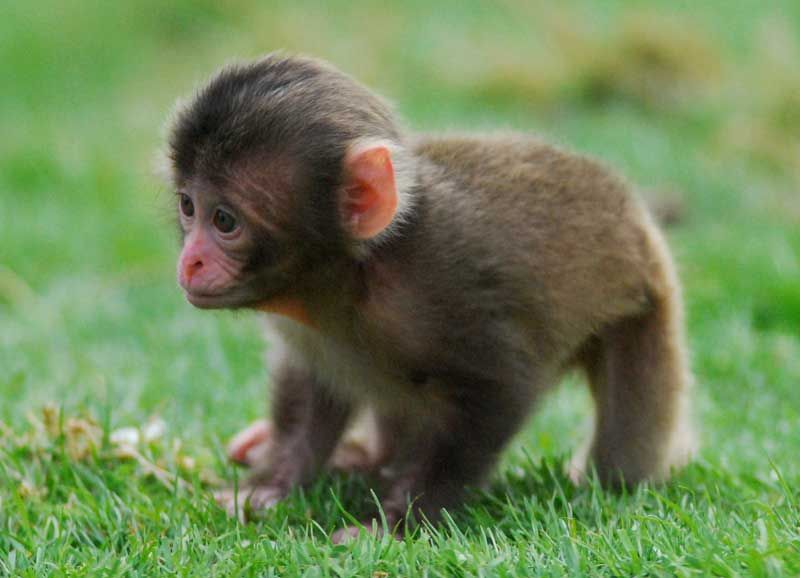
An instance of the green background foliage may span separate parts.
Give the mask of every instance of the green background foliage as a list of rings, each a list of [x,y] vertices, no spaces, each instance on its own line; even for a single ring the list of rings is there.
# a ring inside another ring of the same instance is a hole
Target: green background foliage
[[[800,575],[800,164],[800,3],[757,0],[506,2],[464,0],[387,2],[229,1],[61,2],[9,0],[0,9],[0,575],[18,576],[149,575],[337,576]],[[489,489],[442,527],[424,529],[400,542],[365,537],[345,546],[332,546],[326,536],[371,499],[364,479],[329,476],[278,506],[261,522],[245,526],[227,518],[209,500],[208,481],[238,476],[223,460],[224,439],[263,413],[267,378],[257,320],[249,314],[195,312],[183,300],[173,281],[177,241],[172,194],[153,174],[164,125],[176,97],[186,94],[220,64],[280,48],[323,56],[391,98],[411,128],[428,130],[509,128],[539,132],[550,140],[605,160],[630,176],[647,196],[683,205],[684,219],[669,232],[684,282],[703,449],[697,461],[669,484],[620,496],[568,485],[562,473],[563,461],[585,433],[590,400],[578,379],[564,385],[509,450]],[[119,454],[110,436],[121,427],[140,426],[156,415],[166,423],[164,435],[139,447],[141,461]],[[167,473],[160,484],[148,466],[157,465]]]

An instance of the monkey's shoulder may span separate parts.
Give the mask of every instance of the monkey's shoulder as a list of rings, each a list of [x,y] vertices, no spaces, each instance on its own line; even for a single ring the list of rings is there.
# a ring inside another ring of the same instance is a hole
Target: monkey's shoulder
[[[477,193],[488,190],[496,200],[499,195],[524,193],[528,196],[538,193],[546,196],[556,192],[562,201],[587,196],[595,199],[607,197],[613,203],[630,196],[630,188],[626,181],[605,164],[588,156],[574,152],[546,142],[535,135],[520,133],[494,133],[471,135],[420,135],[414,143],[415,152],[446,178],[454,180]]]
[[[412,145],[416,153],[439,164],[458,163],[468,158],[489,160],[503,157],[516,159],[522,154],[534,152],[541,154],[553,153],[557,154],[562,150],[555,146],[546,142],[534,134],[498,131],[487,133],[452,133],[434,134],[422,133],[416,135]]]

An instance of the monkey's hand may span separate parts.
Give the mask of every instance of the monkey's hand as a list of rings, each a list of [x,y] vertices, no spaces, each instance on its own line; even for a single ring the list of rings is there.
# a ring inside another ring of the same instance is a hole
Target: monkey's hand
[[[227,488],[214,493],[215,500],[231,517],[235,517],[244,523],[253,519],[276,504],[287,495],[289,489],[279,485],[257,485],[238,488]]]
[[[230,516],[235,517],[244,522],[254,519],[286,497],[292,489],[309,481],[310,465],[313,461],[310,449],[300,439],[293,439],[286,443],[279,443],[273,438],[268,440],[265,435],[261,443],[266,446],[263,454],[258,457],[258,462],[254,463],[250,475],[240,487],[228,488],[216,492],[214,496],[217,502]],[[271,432],[270,424],[264,422],[251,425],[244,433],[250,432],[251,437],[258,437],[265,432]]]

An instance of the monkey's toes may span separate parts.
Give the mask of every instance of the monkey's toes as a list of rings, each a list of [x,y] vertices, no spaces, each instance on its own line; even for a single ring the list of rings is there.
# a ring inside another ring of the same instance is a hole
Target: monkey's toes
[[[334,532],[331,536],[331,541],[335,544],[342,544],[350,541],[358,537],[362,532],[368,535],[371,535],[377,538],[381,537],[386,533],[383,527],[378,520],[372,519],[361,526],[355,525],[342,528]],[[388,533],[397,540],[402,540],[402,533],[399,530],[395,531],[389,531]]]
[[[259,462],[261,457],[265,455],[270,445],[272,436],[272,424],[267,420],[258,420],[236,434],[228,445],[227,450],[228,458],[232,461],[239,464],[250,467]]]
[[[333,544],[342,544],[350,541],[356,538],[360,533],[362,529],[358,526],[349,526],[335,531],[331,536],[331,540]]]
[[[254,512],[263,511],[272,507],[285,497],[286,492],[283,488],[270,486],[260,486],[252,489],[248,497],[247,502],[250,510]]]
[[[225,510],[229,517],[235,517],[242,523],[246,522],[245,507],[246,495],[240,490],[237,494],[232,488],[220,490],[213,493],[213,497],[217,504]]]
[[[232,487],[214,493],[215,500],[227,513],[231,517],[235,517],[242,522],[250,521],[258,517],[258,514],[268,510],[285,497],[287,492],[284,488],[276,486],[257,486],[248,488],[240,488],[237,493]]]

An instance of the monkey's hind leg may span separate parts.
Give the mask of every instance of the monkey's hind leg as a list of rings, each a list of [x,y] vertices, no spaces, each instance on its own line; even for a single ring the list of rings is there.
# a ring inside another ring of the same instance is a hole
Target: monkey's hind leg
[[[587,372],[596,407],[595,433],[589,450],[589,459],[596,469],[600,480],[607,485],[632,484],[647,480],[657,481],[667,479],[671,470],[685,464],[694,452],[695,443],[688,413],[688,396],[691,379],[683,343],[679,292],[674,287],[653,296],[651,308],[643,314],[623,320],[607,328],[590,348],[585,358]]]

